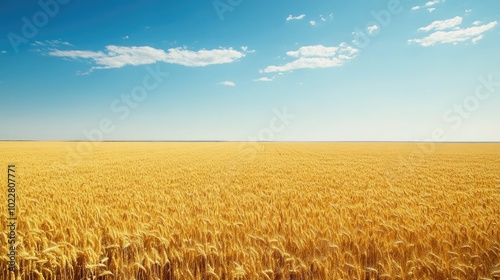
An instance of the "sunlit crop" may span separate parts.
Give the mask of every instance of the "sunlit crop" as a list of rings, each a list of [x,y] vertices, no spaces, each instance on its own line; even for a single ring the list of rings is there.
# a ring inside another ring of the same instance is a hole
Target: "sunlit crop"
[[[71,154],[77,143],[1,142],[0,148],[0,182],[6,182],[7,163],[16,163],[18,177],[17,274],[7,272],[7,254],[6,203],[0,203],[0,279],[482,279],[500,279],[500,144],[436,144],[434,153],[424,154],[414,143],[262,143],[249,153],[239,151],[239,143],[96,143],[83,153]],[[2,190],[0,196],[4,202],[7,192]]]

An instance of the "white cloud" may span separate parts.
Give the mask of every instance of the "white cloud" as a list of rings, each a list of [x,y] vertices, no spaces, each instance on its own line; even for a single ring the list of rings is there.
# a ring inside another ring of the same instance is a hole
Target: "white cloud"
[[[49,45],[53,47],[62,46],[74,46],[70,43],[65,41],[59,40],[49,40],[45,42],[49,44]]]
[[[320,45],[317,45],[313,46],[304,46],[300,48],[296,51],[290,51],[286,53],[288,56],[295,57],[329,57],[334,56],[338,52],[340,47],[327,47]]]
[[[467,9],[466,8],[465,13],[471,13],[472,11],[472,9]]]
[[[475,44],[482,39],[483,39],[484,35],[480,35],[477,37],[472,39],[471,41],[474,45]]]
[[[96,69],[120,68],[129,65],[139,65],[150,64],[158,62],[164,62],[174,64],[178,64],[190,67],[201,67],[216,64],[220,64],[231,63],[245,56],[245,53],[229,48],[224,48],[209,50],[204,49],[196,51],[192,51],[185,48],[171,48],[166,52],[161,49],[157,49],[147,46],[131,47],[117,46],[111,45],[106,47],[104,51],[61,50],[53,49],[47,54],[51,56],[62,57],[74,59],[87,59],[92,61],[97,65],[90,69],[89,73]]]
[[[270,78],[268,77],[260,77],[262,78],[255,79],[252,81],[259,82],[269,82],[273,81],[275,77]]]
[[[228,86],[233,87],[237,85],[233,82],[229,81],[225,81],[217,83],[217,85]]]
[[[435,5],[443,2],[446,0],[432,0],[427,2],[422,6],[415,6],[410,9],[413,10],[418,10],[422,8],[434,6]],[[432,12],[434,9],[433,7],[432,10],[428,9],[430,11],[428,12]]]
[[[320,14],[319,17],[319,19],[323,22],[334,20],[333,19],[334,16],[333,13],[331,13],[327,15]]]
[[[378,25],[374,24],[376,25],[368,26],[367,29],[368,33],[371,34],[377,30],[379,29]]]
[[[315,26],[316,25],[316,21],[313,20],[309,22],[312,26]]]
[[[110,45],[106,47],[106,52],[101,52],[73,50],[66,51],[62,50],[54,50],[48,53],[51,56],[64,57],[74,59],[89,59],[94,61],[97,66],[91,68],[91,70],[96,69],[119,68],[128,65],[137,65],[150,64],[167,59],[167,54],[162,50],[155,49],[147,46],[141,47],[123,47]]]
[[[74,46],[70,43],[65,41],[59,40],[50,40],[45,42],[49,43],[52,46],[58,46],[62,45],[67,46]]]
[[[444,0],[434,0],[432,1],[426,2],[424,5],[424,7],[428,7],[433,6],[442,2],[444,2]]]
[[[241,52],[235,50],[231,48],[223,48],[219,49],[207,50],[203,49],[198,51],[191,51],[184,48],[176,48],[168,50],[167,57],[164,61],[168,63],[176,64],[180,64],[185,66],[196,67],[205,66],[215,64],[220,64],[231,63],[245,56],[245,54]]]
[[[481,21],[474,21],[472,24],[476,26],[481,24]]]
[[[127,35],[123,37],[121,38],[123,39],[129,39],[129,36]]]
[[[426,37],[419,39],[411,39],[407,41],[410,43],[414,43],[426,47],[432,46],[441,43],[441,44],[448,43],[456,44],[462,42],[470,41],[474,43],[478,41],[483,38],[483,33],[493,28],[498,24],[496,20],[487,24],[465,28],[460,28],[448,31],[437,31],[433,33]]]
[[[70,43],[65,41],[59,40],[46,40],[44,42],[38,41],[33,42],[35,43],[30,44],[34,46],[49,47],[53,47],[70,46],[74,46]]]
[[[305,14],[300,14],[302,15],[296,16],[289,15],[286,19],[286,21],[299,20],[303,19],[305,16]]]
[[[457,16],[451,19],[439,21],[435,21],[433,22],[429,25],[428,26],[419,28],[418,31],[425,31],[427,32],[433,30],[443,30],[447,29],[452,28],[461,24],[463,19],[459,16]]]
[[[0,52],[0,53],[4,54],[8,52],[4,50],[3,50],[1,51]]]
[[[427,11],[428,9],[429,13],[431,13],[436,9],[434,8],[428,8]]]
[[[342,66],[346,61],[355,57],[359,51],[345,43],[341,43],[338,47],[326,47],[321,45],[311,46],[304,46],[295,51],[286,52],[288,56],[296,58],[294,61],[279,66],[271,65],[260,71],[266,73],[291,71],[297,69],[303,69],[326,68]]]
[[[242,46],[241,49],[243,52],[248,53],[255,53],[255,50],[250,50],[249,51],[248,46]]]

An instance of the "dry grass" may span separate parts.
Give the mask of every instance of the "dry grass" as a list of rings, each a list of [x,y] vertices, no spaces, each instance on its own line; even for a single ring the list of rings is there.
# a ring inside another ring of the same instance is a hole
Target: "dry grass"
[[[415,144],[349,143],[326,144],[288,143],[265,143],[255,158],[241,157],[236,143],[103,143],[69,170],[51,168],[53,163],[66,161],[67,147],[74,147],[75,143],[25,143],[3,142],[0,146],[1,182],[6,182],[6,165],[13,162],[17,164],[19,213],[17,279],[482,279],[500,279],[500,144],[439,144],[434,154],[420,157]],[[0,210],[0,279],[8,279],[7,266],[6,191],[2,191]]]

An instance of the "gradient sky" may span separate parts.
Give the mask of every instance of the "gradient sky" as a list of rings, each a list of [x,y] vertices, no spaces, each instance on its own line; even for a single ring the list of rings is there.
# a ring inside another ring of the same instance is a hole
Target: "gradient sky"
[[[367,0],[303,1],[296,0],[144,1],[75,1],[63,0],[19,1],[7,0],[0,3],[0,140],[85,140],[89,138],[108,140],[173,140],[372,141],[433,140],[460,141],[500,141],[500,2],[496,0],[475,1],[439,0]]]

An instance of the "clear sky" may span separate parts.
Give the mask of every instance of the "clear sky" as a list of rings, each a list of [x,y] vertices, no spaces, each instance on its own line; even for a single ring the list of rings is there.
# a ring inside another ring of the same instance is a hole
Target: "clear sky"
[[[0,139],[5,140],[168,140],[377,141],[425,140],[466,141],[500,141],[500,2],[496,0],[472,1],[444,0],[334,0],[330,1],[280,0],[233,0],[199,1],[190,0],[96,1],[59,0],[21,1],[6,0],[0,2]]]

